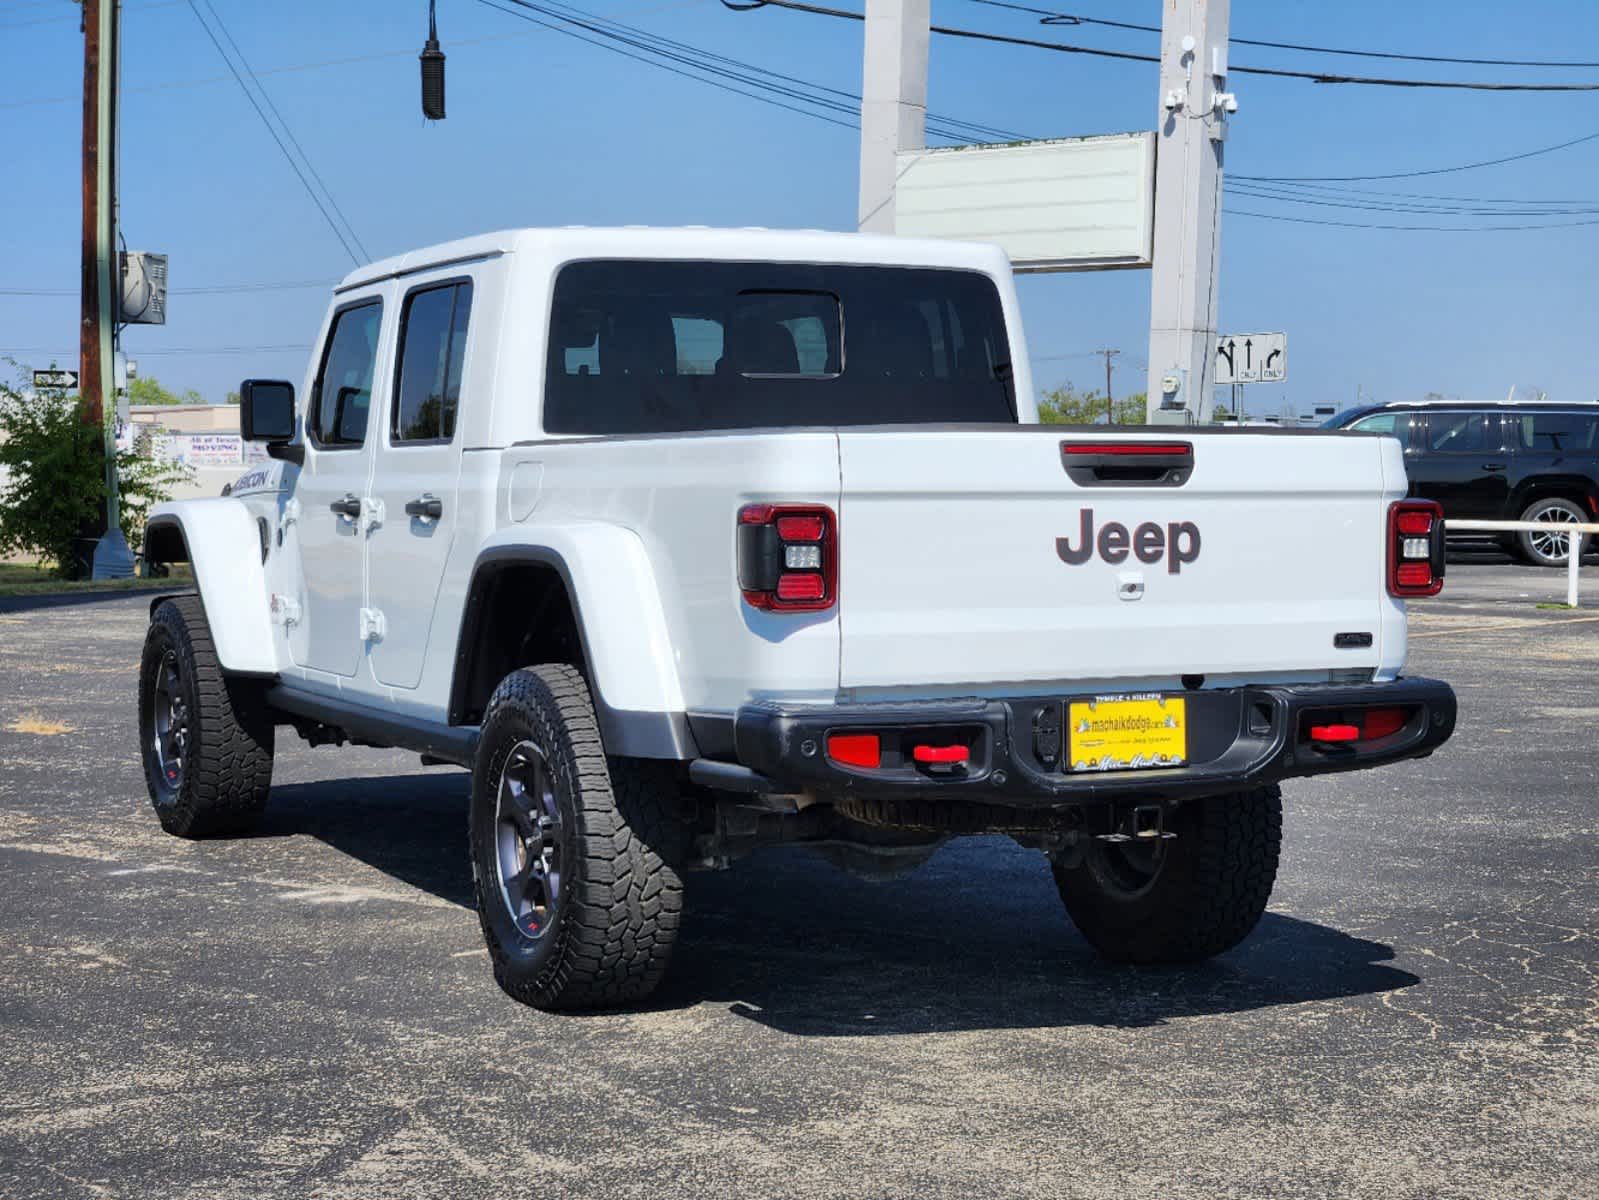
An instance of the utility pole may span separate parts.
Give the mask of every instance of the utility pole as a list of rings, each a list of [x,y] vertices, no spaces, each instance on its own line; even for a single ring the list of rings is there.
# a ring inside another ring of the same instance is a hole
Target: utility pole
[[[859,231],[893,234],[895,227],[895,194],[898,177],[898,152],[925,148],[927,80],[930,33],[930,0],[867,0],[865,14],[858,222]]]
[[[1103,349],[1093,352],[1104,356],[1106,376],[1107,424],[1115,424],[1116,420],[1112,390],[1112,360],[1120,354],[1120,350],[1112,349]]]
[[[133,558],[120,529],[115,433],[116,407],[115,361],[116,327],[120,314],[116,244],[117,101],[119,50],[120,0],[81,0],[84,38],[84,84],[82,154],[82,233],[80,350],[80,396],[82,421],[97,427],[102,435],[106,493],[105,531],[96,544],[91,570],[95,579],[132,575]]]
[[[1148,414],[1151,423],[1188,423],[1208,419],[1216,355],[1221,184],[1227,120],[1238,104],[1225,88],[1231,0],[1165,0],[1163,17],[1149,364]]]

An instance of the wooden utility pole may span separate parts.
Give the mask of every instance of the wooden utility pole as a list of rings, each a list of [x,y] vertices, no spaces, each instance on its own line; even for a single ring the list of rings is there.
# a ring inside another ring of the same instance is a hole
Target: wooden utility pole
[[[115,364],[116,326],[121,314],[116,231],[117,70],[120,0],[81,0],[85,51],[82,166],[82,232],[80,354],[81,419],[101,430],[105,477],[106,505],[104,531],[94,551],[92,569],[95,579],[132,575],[133,557],[120,530],[115,431],[116,409]]]
[[[108,0],[82,0],[84,47],[81,180],[82,202],[80,361],[80,417],[87,424],[103,426],[104,396],[102,373],[102,317],[107,299],[103,282],[102,242],[103,207],[100,186],[102,144],[100,84],[102,68],[107,66],[102,43],[101,8]]]
[[[1116,422],[1112,389],[1112,360],[1120,354],[1120,350],[1112,349],[1102,349],[1094,352],[1104,356],[1106,373],[1107,424],[1115,424]]]

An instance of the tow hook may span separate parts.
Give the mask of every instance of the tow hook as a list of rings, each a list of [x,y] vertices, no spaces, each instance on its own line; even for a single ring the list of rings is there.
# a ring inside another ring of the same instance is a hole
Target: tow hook
[[[1094,835],[1096,840],[1116,844],[1176,839],[1177,834],[1164,830],[1164,805],[1140,805],[1131,809],[1127,820],[1122,823],[1115,832]]]

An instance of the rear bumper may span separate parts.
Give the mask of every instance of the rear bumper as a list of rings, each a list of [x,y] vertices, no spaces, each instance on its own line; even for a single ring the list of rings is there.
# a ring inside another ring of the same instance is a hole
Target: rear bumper
[[[1244,789],[1295,777],[1369,768],[1429,754],[1452,736],[1457,700],[1448,684],[1419,677],[1391,682],[1351,685],[1270,685],[1186,692],[1189,733],[1188,765],[1136,770],[1070,772],[1065,769],[1067,704],[1078,697],[938,701],[814,708],[755,703],[738,710],[735,731],[736,757],[746,772],[742,790],[781,794],[807,791],[834,797],[941,796],[1031,809],[1112,802],[1122,798],[1171,799]],[[884,767],[869,770],[831,760],[826,751],[830,734],[881,733],[885,744],[927,740],[968,746],[970,761],[957,767],[916,764],[906,755],[885,755]],[[1402,729],[1370,742],[1332,746],[1310,741],[1306,732],[1314,714],[1400,705],[1410,714]],[[714,764],[733,787],[739,768]]]

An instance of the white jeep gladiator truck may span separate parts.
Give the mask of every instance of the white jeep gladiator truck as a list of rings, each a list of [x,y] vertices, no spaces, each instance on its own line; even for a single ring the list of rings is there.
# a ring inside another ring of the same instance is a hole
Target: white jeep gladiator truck
[[[267,804],[276,731],[290,727],[310,742],[398,747],[471,769],[469,836],[478,910],[498,981],[515,998],[546,1008],[638,1002],[663,976],[681,918],[683,874],[774,844],[811,844],[849,867],[886,874],[918,863],[953,835],[1004,833],[1047,854],[1069,916],[1103,955],[1140,963],[1196,960],[1236,945],[1262,916],[1278,868],[1282,779],[1425,757],[1452,734],[1456,699],[1444,683],[1405,676],[1406,598],[1442,585],[1442,524],[1436,506],[1408,500],[1400,447],[1391,437],[1320,431],[1039,425],[1009,263],[995,247],[853,235],[761,231],[529,229],[456,241],[354,270],[336,289],[302,386],[252,379],[242,388],[241,431],[271,456],[219,498],[162,504],[148,522],[147,558],[192,563],[196,593],[155,600],[140,675],[140,736],[149,789],[164,828],[187,837],[240,830]]]

